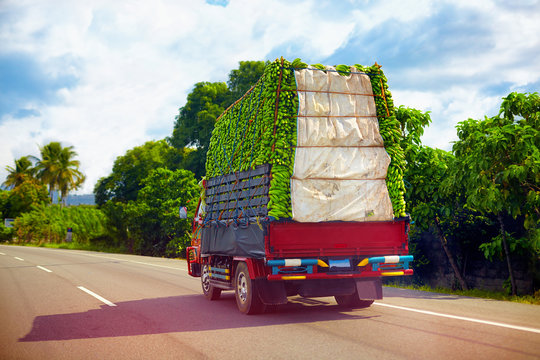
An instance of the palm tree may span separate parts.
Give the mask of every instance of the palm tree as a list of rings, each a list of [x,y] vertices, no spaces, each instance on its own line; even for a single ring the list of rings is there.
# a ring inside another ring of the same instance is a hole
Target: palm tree
[[[6,166],[6,170],[9,172],[3,185],[8,188],[13,188],[21,184],[26,180],[34,177],[36,170],[33,165],[32,161],[30,160],[31,156],[24,156],[15,160],[15,167]]]
[[[78,154],[72,150],[72,146],[67,148],[63,148],[60,154],[60,164],[58,178],[58,188],[60,191],[61,202],[66,203],[69,191],[79,189],[85,180],[85,177],[83,173],[79,171],[80,162],[72,158]]]
[[[85,177],[79,170],[80,162],[74,158],[78,154],[73,150],[73,146],[64,147],[58,142],[52,142],[47,145],[40,147],[41,157],[38,161],[36,167],[38,170],[37,175],[44,183],[48,185],[50,195],[52,200],[54,191],[60,191],[61,196],[60,200],[64,203],[67,198],[69,191],[79,188],[84,181]]]

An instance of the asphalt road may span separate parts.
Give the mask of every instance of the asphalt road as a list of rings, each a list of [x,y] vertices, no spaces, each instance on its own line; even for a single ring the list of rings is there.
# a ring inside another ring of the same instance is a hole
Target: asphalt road
[[[232,292],[225,292],[220,300],[211,302],[202,297],[199,278],[188,277],[184,261],[136,256],[13,246],[0,246],[0,359],[540,359],[540,306],[461,297],[390,288],[384,288],[384,300],[375,302],[370,308],[348,311],[341,310],[331,298],[305,299],[296,296],[275,312],[249,317],[238,312]]]

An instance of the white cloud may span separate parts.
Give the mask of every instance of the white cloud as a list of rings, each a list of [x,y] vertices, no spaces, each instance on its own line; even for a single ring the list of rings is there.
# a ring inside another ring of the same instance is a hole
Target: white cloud
[[[399,23],[402,30],[397,39],[372,39],[375,59],[386,50],[376,46],[380,40],[387,46],[416,34],[436,50],[439,45],[429,32],[418,32],[418,24],[436,14],[442,6],[457,6],[460,11],[475,11],[486,15],[490,21],[479,25],[487,32],[492,43],[489,51],[448,54],[446,58],[431,59],[421,68],[397,66],[387,73],[396,103],[432,111],[433,122],[423,138],[427,144],[447,149],[455,133],[455,124],[470,117],[477,118],[494,113],[500,102],[499,94],[483,94],[483,88],[507,82],[514,88],[537,82],[540,78],[538,11],[522,10],[508,11],[491,1],[436,2],[432,1],[394,0],[381,2],[353,1],[349,2],[233,0],[225,7],[187,0],[127,1],[12,0],[3,2],[3,20],[0,24],[0,55],[25,54],[38,62],[43,72],[55,78],[70,75],[77,79],[77,84],[58,89],[55,103],[43,104],[36,100],[21,104],[21,108],[38,110],[40,114],[17,119],[7,115],[0,119],[0,180],[5,177],[5,165],[12,165],[14,159],[27,154],[38,155],[37,146],[55,140],[74,146],[88,179],[82,192],[91,192],[98,178],[109,174],[115,158],[148,140],[163,138],[171,134],[175,115],[194,84],[200,81],[226,81],[228,72],[242,60],[263,60],[277,48],[290,46],[309,62],[320,62],[342,47],[352,34],[367,33],[377,29],[384,34],[380,24]],[[433,79],[453,79],[460,79],[445,86],[433,86]],[[403,79],[400,87],[392,88],[392,76]],[[396,48],[398,53],[391,55],[399,59],[407,49]],[[425,84],[425,88],[416,87],[416,81]],[[352,49],[360,54],[363,48]]]
[[[87,178],[82,193],[91,192],[97,179],[110,173],[114,159],[132,147],[142,145],[145,141],[170,135],[178,108],[182,106],[190,89],[198,81],[225,81],[227,73],[241,60],[263,59],[270,50],[282,43],[296,39],[311,53],[331,54],[340,44],[332,39],[353,29],[353,25],[309,14],[314,4],[309,2],[298,3],[250,1],[233,1],[225,8],[190,1],[122,2],[99,1],[87,2],[52,1],[48,2],[32,1],[7,3],[13,16],[8,24],[1,27],[0,36],[5,54],[11,52],[30,54],[48,74],[69,73],[79,79],[76,87],[59,89],[60,102],[54,105],[26,104],[24,108],[37,108],[41,115],[20,119],[2,118],[0,128],[2,139],[0,163],[10,166],[15,158],[31,153],[37,155],[37,146],[55,140],[75,147]],[[66,58],[75,62],[69,69],[60,68],[58,60]],[[6,172],[2,168],[0,177],[4,177]]]
[[[493,116],[497,115],[501,101],[500,97],[496,96],[486,96],[473,86],[465,87],[459,87],[455,86],[446,90],[436,93],[428,91],[393,91],[393,97],[397,106],[402,105],[425,111],[429,111],[432,120],[432,124],[426,128],[422,139],[422,143],[427,146],[448,150],[451,150],[452,142],[458,140],[455,126],[460,122],[470,118],[477,119],[482,119],[486,116]]]

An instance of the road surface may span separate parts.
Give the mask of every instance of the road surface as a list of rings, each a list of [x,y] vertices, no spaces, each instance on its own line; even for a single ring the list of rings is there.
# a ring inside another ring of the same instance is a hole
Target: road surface
[[[337,306],[333,298],[306,299],[295,297],[274,312],[249,317],[238,312],[233,292],[224,292],[220,300],[211,302],[202,297],[199,278],[188,277],[185,261],[127,255],[28,247],[0,246],[0,359],[419,359],[540,359],[540,306],[454,296],[391,288],[384,288],[384,299],[365,309],[345,311]]]

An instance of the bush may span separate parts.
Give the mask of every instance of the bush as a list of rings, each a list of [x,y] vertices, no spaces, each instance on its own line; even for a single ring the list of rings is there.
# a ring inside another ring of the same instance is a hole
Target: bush
[[[0,223],[0,241],[9,241],[12,239],[14,232],[14,228],[11,228],[5,227],[3,223]]]
[[[105,237],[108,235],[105,224],[106,218],[102,211],[93,206],[84,206],[62,207],[59,205],[44,205],[36,207],[31,211],[23,214],[15,220],[15,230],[19,242],[28,243],[37,243],[48,242],[59,243],[65,240],[68,228],[72,228],[72,241],[80,243],[89,243],[92,239]]]

